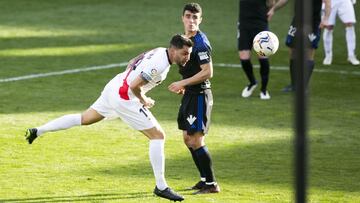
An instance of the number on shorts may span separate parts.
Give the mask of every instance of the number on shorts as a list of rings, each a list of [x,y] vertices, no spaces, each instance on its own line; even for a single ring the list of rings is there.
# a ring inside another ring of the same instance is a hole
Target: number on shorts
[[[148,111],[143,107],[138,110],[140,111],[138,112],[143,113],[147,118],[148,116],[145,111]]]
[[[297,28],[291,25],[289,29],[288,34],[289,35],[293,37],[294,37],[297,29],[295,29]]]

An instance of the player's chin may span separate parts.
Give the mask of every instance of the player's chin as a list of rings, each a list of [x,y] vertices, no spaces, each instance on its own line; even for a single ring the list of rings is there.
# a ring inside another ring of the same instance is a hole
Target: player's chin
[[[186,62],[185,63],[183,62],[180,62],[176,63],[178,66],[183,67],[185,66]]]
[[[188,27],[188,31],[192,32],[196,32],[198,29],[198,27],[193,25],[191,25]]]

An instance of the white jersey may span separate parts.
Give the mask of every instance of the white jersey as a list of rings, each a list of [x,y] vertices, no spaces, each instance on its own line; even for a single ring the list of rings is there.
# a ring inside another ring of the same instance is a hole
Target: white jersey
[[[137,57],[132,66],[123,72],[117,75],[109,82],[107,84],[101,94],[101,95],[91,107],[93,109],[106,118],[114,118],[118,117],[135,129],[140,130],[149,129],[159,124],[150,111],[143,106],[138,99],[132,92],[129,86],[133,80],[139,76],[146,80],[147,84],[142,87],[142,91],[144,94],[162,82],[166,77],[169,71],[170,65],[171,66],[166,48],[161,47],[149,51]]]
[[[132,69],[129,69],[124,72],[117,75],[113,80],[109,82],[110,86],[113,82],[116,87],[119,83],[123,83],[121,87],[124,90],[121,92],[119,92],[121,98],[128,100],[129,99],[137,99],[132,92],[128,87],[134,79],[140,76],[148,83],[142,87],[142,91],[144,94],[162,82],[166,77],[169,71],[170,65],[166,48],[157,48],[147,52],[139,58],[137,60]]]

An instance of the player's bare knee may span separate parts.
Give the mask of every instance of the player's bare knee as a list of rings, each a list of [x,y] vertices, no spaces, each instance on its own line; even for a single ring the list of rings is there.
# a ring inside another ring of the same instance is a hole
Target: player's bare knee
[[[240,52],[239,56],[240,58],[240,60],[249,60],[250,58],[250,53],[246,52]]]
[[[197,139],[199,138],[195,136],[188,136],[184,137],[184,142],[186,146],[191,148],[193,149],[197,149],[201,147],[202,145],[202,144],[201,140]]]
[[[142,130],[141,132],[150,139],[165,139],[165,137],[166,137],[164,132],[161,127],[154,127],[150,129]]]
[[[165,139],[166,136],[164,132],[163,131],[159,131],[156,135],[155,133],[155,139]]]
[[[148,138],[150,139],[165,139],[165,135],[163,134],[153,134],[153,135]]]
[[[192,141],[193,149],[197,149],[205,145],[205,143],[204,134],[201,132],[196,133],[192,138]]]
[[[91,120],[92,120],[90,114],[85,112],[83,114],[82,112],[81,119],[81,125],[89,125],[93,123]]]
[[[86,119],[82,114],[81,119],[81,125],[89,125],[90,123],[88,119]]]
[[[332,25],[328,25],[327,27],[326,25],[326,29],[330,30],[331,32],[334,28],[334,26]]]
[[[190,137],[188,135],[186,138],[185,136],[183,140],[186,146],[192,148],[193,146],[192,145],[192,141]]]
[[[88,109],[81,114],[81,125],[89,125],[97,122],[103,119],[104,117],[98,113],[98,112],[93,109],[90,108]]]
[[[166,135],[164,131],[160,126],[157,130],[158,130],[158,138],[161,139],[165,139],[166,137]]]
[[[198,140],[194,140],[193,144],[191,145],[193,145],[193,149],[197,149],[205,145],[203,142]]]

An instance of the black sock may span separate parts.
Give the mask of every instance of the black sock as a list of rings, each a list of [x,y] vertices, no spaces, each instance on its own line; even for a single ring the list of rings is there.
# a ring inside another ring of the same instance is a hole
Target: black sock
[[[307,64],[305,65],[307,65],[307,69],[305,81],[306,87],[310,86],[309,85],[310,80],[314,67],[315,63],[314,65],[314,60],[307,60]]]
[[[199,160],[196,155],[194,150],[193,149],[189,147],[188,149],[190,150],[192,157],[198,170],[200,174],[201,179],[206,178],[206,176],[203,170],[201,169],[200,165]]]
[[[256,82],[253,72],[253,68],[252,64],[250,60],[241,60],[241,64],[246,75],[250,83],[250,85],[252,85],[256,83]]]
[[[206,176],[206,182],[209,183],[215,182],[215,179],[212,167],[212,162],[211,157],[206,146],[202,146],[194,151],[199,161],[200,168],[203,170]]]
[[[264,94],[266,92],[267,88],[267,86],[269,78],[270,67],[269,60],[266,58],[262,59],[259,59],[260,67],[261,83],[261,90]]]
[[[293,88],[295,89],[295,70],[294,63],[294,59],[290,59],[290,63],[289,67],[290,73],[290,78],[291,82],[290,80],[291,83],[290,83]]]

